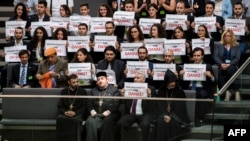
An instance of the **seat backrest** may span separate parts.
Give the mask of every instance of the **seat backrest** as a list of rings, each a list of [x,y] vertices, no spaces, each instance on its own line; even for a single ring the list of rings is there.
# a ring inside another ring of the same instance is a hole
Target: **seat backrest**
[[[216,65],[212,65],[212,69],[214,74],[215,79],[218,80],[218,71],[219,67]]]
[[[190,120],[191,122],[195,123],[195,106],[196,102],[194,101],[186,101],[187,112]],[[194,90],[184,90],[186,97],[187,98],[196,98],[196,91]]]
[[[59,98],[46,98],[46,95],[56,95],[60,95],[61,93],[62,88],[45,89],[39,88],[22,89],[22,88],[18,89],[8,88],[4,88],[3,91],[3,95],[45,95],[43,98],[3,98],[2,103],[2,115],[3,119],[56,119],[58,112],[57,106],[58,104]]]
[[[5,80],[7,80],[6,84],[7,82],[6,86],[9,87],[9,82],[12,76],[12,70],[14,66],[18,64],[19,63],[8,63],[7,68],[7,79]]]

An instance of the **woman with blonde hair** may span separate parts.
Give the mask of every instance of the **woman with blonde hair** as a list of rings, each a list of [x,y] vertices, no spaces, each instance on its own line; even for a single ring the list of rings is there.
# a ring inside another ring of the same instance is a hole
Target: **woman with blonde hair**
[[[219,66],[218,73],[218,84],[219,88],[222,88],[226,83],[234,74],[238,69],[241,55],[240,49],[235,36],[232,30],[225,30],[222,35],[221,37],[221,41],[215,44],[214,54],[214,58],[215,64],[217,64]],[[237,101],[241,101],[239,89],[239,85],[234,82],[230,85],[228,90],[226,91],[226,95],[224,101],[229,101],[231,97],[233,92],[235,92],[235,100]]]

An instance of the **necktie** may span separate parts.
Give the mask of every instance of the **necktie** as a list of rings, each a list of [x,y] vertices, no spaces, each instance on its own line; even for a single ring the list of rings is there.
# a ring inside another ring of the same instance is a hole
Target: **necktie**
[[[132,109],[131,114],[134,115],[136,114],[136,111],[137,99],[133,99],[132,105]]]
[[[52,87],[55,88],[56,86],[56,81],[54,77],[52,77]],[[49,69],[50,71],[54,71],[54,65],[51,65]]]
[[[192,81],[192,90],[196,90],[196,82],[198,81]]]
[[[20,78],[19,83],[21,87],[24,85],[25,77],[25,65],[22,64],[22,68],[21,66],[22,69]]]

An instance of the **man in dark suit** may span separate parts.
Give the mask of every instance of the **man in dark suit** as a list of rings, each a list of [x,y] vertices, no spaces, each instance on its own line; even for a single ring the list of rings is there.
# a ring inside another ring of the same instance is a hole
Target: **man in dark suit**
[[[188,89],[195,90],[196,92],[196,98],[199,99],[213,98],[213,94],[215,93],[216,80],[213,73],[212,66],[209,64],[207,64],[203,61],[204,55],[204,50],[201,48],[197,47],[193,50],[192,55],[193,53],[194,64],[206,64],[206,69],[205,73],[204,74],[206,77],[206,81],[185,81],[185,87],[183,84],[183,89]],[[211,110],[211,108],[209,108],[208,103],[196,101],[195,120],[195,126],[201,126],[205,114]],[[185,70],[181,70],[180,73],[181,76],[183,76],[185,72],[183,71]]]
[[[153,113],[152,115],[155,105],[154,102],[149,100],[134,99],[132,100],[125,100],[124,110],[124,114],[123,114],[121,119],[118,122],[119,129],[124,128],[120,131],[124,131],[120,134],[125,134],[122,136],[125,141],[126,141],[126,137],[125,133],[130,127],[134,122],[138,123],[142,131],[142,137],[143,141],[147,141],[149,133],[150,125],[151,122],[153,117]],[[134,83],[145,83],[146,80],[145,75],[144,73],[141,73],[137,72],[134,78]],[[149,85],[147,91],[147,95],[148,97],[155,96],[155,89],[154,87]],[[121,92],[122,95],[124,95],[125,89],[122,89]],[[135,108],[134,113],[133,111],[134,105],[136,105]]]
[[[98,99],[89,99],[87,103],[88,105],[88,110],[90,114],[90,115],[86,121],[86,130],[87,132],[86,141],[114,141],[114,127],[116,123],[119,118],[119,110],[118,112],[119,104],[119,100],[117,99],[110,99],[100,98]],[[120,94],[117,88],[112,85],[108,84],[107,76],[106,72],[101,71],[96,74],[97,81],[96,83],[97,87],[93,88],[90,95],[93,96],[99,96],[103,97],[108,96],[119,96]],[[98,136],[98,131],[99,129],[100,136]]]
[[[37,10],[37,14],[35,14],[30,17],[30,21],[32,22],[41,21],[50,21],[50,17],[46,14],[47,4],[47,2],[45,1],[39,1],[38,3]]]
[[[105,59],[102,60],[98,62],[97,67],[97,69],[106,70],[106,69],[110,69],[114,71],[115,73],[116,80],[116,84],[114,86],[119,88],[123,88],[125,77],[124,71],[125,67],[125,63],[123,61],[116,59],[116,49],[112,46],[107,46],[104,51],[104,53]]]
[[[11,73],[11,77],[9,82],[9,86],[11,87],[18,88],[33,88],[35,87],[37,83],[35,77],[35,75],[37,71],[37,66],[36,66],[33,64],[28,62],[29,56],[29,52],[26,50],[21,50],[19,53],[20,62],[21,63],[14,66]]]

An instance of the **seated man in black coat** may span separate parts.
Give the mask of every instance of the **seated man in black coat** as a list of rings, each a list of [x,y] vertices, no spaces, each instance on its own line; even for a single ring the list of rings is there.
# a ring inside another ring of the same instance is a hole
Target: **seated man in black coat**
[[[82,88],[78,86],[78,80],[77,75],[73,74],[72,74],[68,77],[68,81],[69,87],[65,88],[61,91],[61,95],[68,96],[73,96],[70,98],[61,98],[58,104],[58,115],[56,127],[57,131],[57,135],[58,141],[81,141],[81,134],[82,128],[83,116],[85,113],[86,105],[86,99],[80,98],[74,98],[74,96],[82,96],[86,95],[86,91]]]

